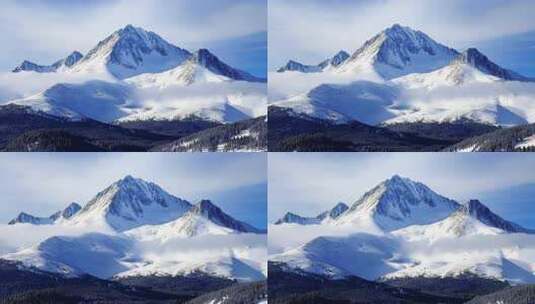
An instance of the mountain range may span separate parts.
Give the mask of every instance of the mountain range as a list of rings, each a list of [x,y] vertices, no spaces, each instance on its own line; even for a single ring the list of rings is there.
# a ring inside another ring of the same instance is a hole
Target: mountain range
[[[524,76],[500,66],[475,48],[459,51],[439,43],[423,32],[395,24],[368,40],[350,56],[324,69],[320,65],[310,66],[292,60],[272,75],[276,91],[278,82],[284,83],[279,90],[290,92],[285,97],[270,101],[269,105],[288,109],[302,116],[324,120],[340,125],[345,125],[356,121],[377,127],[393,130],[402,124],[407,137],[417,135],[440,140],[448,140],[447,135],[453,126],[479,125],[484,126],[505,128],[533,122],[534,108],[526,101],[533,98],[534,79]],[[283,88],[293,81],[299,83],[312,83],[306,91],[297,93]],[[477,131],[463,133],[461,140],[484,134]],[[433,128],[433,136],[419,131]],[[342,142],[341,138],[329,136],[333,140]],[[440,136],[441,131],[446,135]],[[391,147],[385,146],[386,151]]]
[[[525,255],[531,249],[522,247],[523,242],[529,242],[535,231],[502,218],[478,200],[470,200],[463,204],[438,194],[422,183],[395,175],[371,189],[350,205],[327,222],[290,213],[273,223],[274,232],[290,236],[294,232],[304,236],[312,233],[312,237],[308,236],[298,245],[270,256],[270,262],[281,263],[288,270],[324,276],[333,280],[354,276],[368,280],[386,282],[393,281],[463,279],[470,277],[514,284],[535,283],[535,276],[531,269],[533,262]]]
[[[20,248],[0,257],[2,259],[21,262],[26,267],[57,274],[71,279],[88,275],[110,280],[114,278],[124,280],[130,277],[144,277],[148,279],[155,275],[173,278],[186,277],[193,274],[202,274],[210,278],[218,278],[243,281],[253,281],[265,279],[262,261],[256,260],[249,255],[249,250],[262,250],[261,244],[266,232],[234,218],[225,212],[209,200],[202,200],[194,204],[170,194],[157,185],[131,176],[127,176],[107,187],[82,207],[74,203],[49,217],[39,217],[22,213],[8,223],[15,229],[24,230],[36,225],[48,225],[59,232],[29,247]],[[217,251],[207,254],[203,249],[203,243],[213,238],[219,238],[221,242]],[[164,252],[175,246],[181,247],[190,254],[166,256]],[[205,255],[202,259],[194,258],[196,251]],[[161,255],[152,253],[161,249]],[[71,231],[80,231],[73,235]]]
[[[255,76],[229,65],[205,48],[194,51],[189,51],[174,45],[155,33],[132,25],[128,25],[111,34],[84,55],[77,51],[50,65],[46,65],[25,61],[13,70],[13,81],[22,77],[38,82],[54,83],[43,90],[36,91],[28,86],[14,89],[12,93],[6,92],[1,108],[14,105],[26,107],[32,111],[34,115],[51,116],[73,122],[83,122],[92,120],[129,129],[131,125],[159,135],[174,133],[168,142],[206,129],[210,126],[233,123],[266,115],[266,79]],[[192,131],[189,126],[193,123],[197,126]],[[68,126],[64,126],[64,131],[69,132]],[[153,146],[163,143],[154,141]],[[69,135],[78,136],[70,131]],[[87,142],[91,139],[81,138]],[[17,130],[17,125],[11,128]]]

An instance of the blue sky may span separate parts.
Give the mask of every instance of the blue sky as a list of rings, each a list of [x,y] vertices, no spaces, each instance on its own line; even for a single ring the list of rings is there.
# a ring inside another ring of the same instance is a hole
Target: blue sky
[[[282,65],[289,59],[295,59],[308,63],[317,63],[343,49],[351,53],[357,49],[369,38],[395,23],[402,24],[427,33],[437,41],[460,50],[470,47],[478,47],[495,62],[529,76],[535,76],[535,19],[533,15],[535,8],[535,2],[522,0],[452,0],[448,1],[438,0],[357,0],[349,1],[337,0],[333,1],[311,0],[269,0],[269,69],[273,70]],[[292,19],[288,16],[299,16]]]
[[[266,154],[261,153],[96,153],[4,153],[0,159],[0,192],[2,196],[0,203],[0,222],[5,223],[22,211],[38,216],[47,216],[75,201],[84,206],[92,197],[115,181],[127,175],[133,176],[154,182],[170,193],[193,202],[203,199],[210,199],[228,213],[237,218],[262,228],[266,227],[267,193]]]
[[[271,153],[269,158],[268,185],[269,208],[268,219],[271,223],[288,211],[308,216],[315,215],[332,207],[340,201],[350,204],[378,183],[396,174],[422,182],[438,193],[461,202],[465,202],[470,199],[479,199],[500,216],[530,228],[535,228],[535,154],[504,153],[358,153],[276,153]]]
[[[193,50],[200,48],[208,48],[228,63],[238,68],[244,69],[256,75],[264,76],[266,72],[267,42],[267,7],[266,0],[201,0],[197,1],[183,0],[44,0],[4,0],[0,13],[0,26],[3,30],[0,39],[0,43],[3,47],[0,53],[0,70],[4,71],[11,70],[23,60],[27,59],[42,64],[49,64],[65,56],[75,49],[85,53],[114,31],[128,24],[139,26],[157,33],[170,42],[181,47]]]

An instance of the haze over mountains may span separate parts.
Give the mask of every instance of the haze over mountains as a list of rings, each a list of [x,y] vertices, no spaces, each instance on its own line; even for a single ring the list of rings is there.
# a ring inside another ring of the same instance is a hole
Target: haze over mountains
[[[265,231],[233,218],[209,200],[202,200],[194,204],[170,194],[155,184],[127,175],[100,192],[82,207],[74,203],[50,217],[42,218],[23,213],[8,223],[16,231],[24,231],[35,225],[53,227],[56,234],[28,247],[18,248],[13,252],[0,256],[1,259],[19,261],[29,269],[35,268],[67,277],[79,277],[87,274],[104,279],[155,276],[185,277],[198,273],[210,277],[244,281],[261,280],[265,278]],[[182,254],[165,254],[181,247]]]
[[[54,86],[34,96],[12,101],[17,104],[29,106],[34,110],[72,119],[90,118],[105,122],[112,122],[119,119],[126,120],[145,120],[149,119],[164,120],[182,119],[192,116],[220,122],[232,122],[261,115],[266,111],[259,108],[264,101],[261,90],[265,80],[229,66],[223,62],[208,50],[204,49],[193,52],[180,48],[166,41],[155,33],[129,25],[111,34],[82,57],[78,51],[50,66],[44,66],[28,62],[23,63],[12,72],[56,73],[83,76],[91,81],[74,84],[63,83]],[[204,86],[210,83],[215,84],[211,87],[207,87],[204,98],[198,94],[196,103],[187,103],[182,96],[189,94],[175,94],[173,106],[168,103],[162,108],[156,108],[157,104],[150,105],[152,97],[147,95],[149,91],[139,91],[143,88],[156,90],[160,94],[166,93],[158,90],[173,87],[189,87],[195,84]]]
[[[286,216],[277,221],[270,228],[274,235],[273,244],[294,244],[290,247],[283,245],[283,251],[270,255],[270,261],[285,264],[289,271],[301,271],[337,279],[355,276],[369,280],[390,280],[443,279],[447,278],[458,279],[468,276],[507,282],[512,284],[525,283],[534,283],[533,262],[529,253],[532,248],[523,244],[533,241],[535,231],[506,220],[475,199],[462,204],[440,195],[421,183],[395,175],[381,183],[366,193],[333,219],[327,221],[309,220],[298,215]],[[285,243],[284,240],[277,242],[277,237],[295,239],[294,234],[303,236],[301,242]]]
[[[267,85],[265,79],[228,65],[209,50],[204,48],[192,51],[181,48],[167,41],[155,33],[132,25],[127,25],[100,41],[86,55],[76,51],[50,65],[25,61],[9,73],[3,76],[10,85],[0,88],[0,116],[6,116],[4,134],[0,134],[0,150],[26,151],[145,151],[190,136],[189,142],[197,143],[196,148],[212,152],[223,146],[225,151],[266,150],[265,140],[261,136],[262,131],[249,129],[248,141],[239,141],[239,134],[230,134],[229,130],[244,127],[232,125],[244,122],[247,129],[250,121],[267,115]],[[207,140],[199,132],[222,126],[229,127],[211,130],[216,136]]]
[[[291,60],[288,64],[270,75],[270,88],[274,92],[269,105],[289,109],[298,114],[340,125],[349,124],[356,121],[373,126],[395,130],[401,126],[406,132],[438,139],[446,139],[451,125],[466,127],[472,124],[495,127],[508,127],[535,122],[535,109],[530,101],[535,97],[535,84],[534,80],[498,65],[474,47],[459,51],[439,43],[421,31],[395,24],[368,40],[350,56],[341,56],[335,65],[329,63],[328,68],[322,68],[322,64],[311,66]],[[434,123],[433,132],[420,132],[422,124],[430,128]],[[482,134],[476,130],[463,138]]]

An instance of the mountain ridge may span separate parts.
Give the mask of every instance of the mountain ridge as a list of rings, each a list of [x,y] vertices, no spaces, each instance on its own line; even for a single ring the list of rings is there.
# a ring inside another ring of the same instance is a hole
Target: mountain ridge
[[[529,271],[529,262],[521,256],[524,239],[534,234],[535,230],[525,228],[498,215],[478,200],[472,199],[463,204],[439,195],[423,184],[397,175],[393,175],[368,191],[335,221],[320,224],[325,226],[325,236],[318,227],[308,232],[315,234],[309,240],[305,239],[298,247],[290,248],[271,256],[271,260],[287,264],[295,272],[304,271],[328,276],[333,279],[355,275],[369,280],[385,280],[459,278],[470,276],[515,283],[535,283],[535,276]],[[276,233],[285,233],[279,227]],[[494,244],[499,243],[501,247],[494,248]],[[283,228],[290,231],[291,225]],[[295,230],[304,235],[303,230]],[[485,242],[486,247],[477,242]],[[308,223],[299,223],[304,226]]]

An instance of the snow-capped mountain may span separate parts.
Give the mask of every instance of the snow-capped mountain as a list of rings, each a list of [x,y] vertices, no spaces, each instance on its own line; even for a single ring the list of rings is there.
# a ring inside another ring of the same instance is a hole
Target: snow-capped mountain
[[[483,204],[478,200],[470,200],[457,211],[461,213],[466,217],[469,216],[474,218],[486,225],[492,227],[496,228],[508,233],[531,233],[531,231],[509,221],[505,220],[496,214],[491,211],[488,207]]]
[[[437,42],[424,33],[398,24],[394,24],[376,35],[366,42],[348,58],[343,50],[332,58],[331,65],[335,68],[330,70],[340,73],[355,73],[372,72],[386,79],[391,79],[408,74],[429,72],[446,65],[458,56],[459,52]],[[307,66],[291,60],[285,67],[280,68],[278,72],[292,71],[309,72],[318,72],[323,71],[322,64],[315,66]]]
[[[419,73],[430,72],[447,64],[457,56],[458,52],[437,42],[421,31],[416,31],[410,28],[394,24],[393,26],[383,31],[364,43],[345,63],[337,69],[341,72],[346,72],[357,73],[362,70],[372,70],[383,78],[390,79],[413,73]]]
[[[462,52],[447,47],[434,41],[422,32],[398,25],[394,25],[369,40],[341,65],[330,72],[320,76],[323,81],[316,79],[311,80],[302,75],[300,80],[316,84],[302,93],[289,92],[284,98],[270,102],[275,106],[284,107],[309,116],[339,123],[347,123],[355,120],[372,125],[391,125],[403,123],[462,123],[467,122],[509,127],[529,123],[535,121],[535,107],[529,102],[533,97],[534,80],[499,66],[475,48],[470,48]]]
[[[287,212],[283,217],[279,219],[274,223],[275,225],[288,224],[296,224],[305,225],[318,224],[332,220],[334,220],[341,216],[345,211],[349,209],[349,208],[345,203],[341,202],[329,210],[325,211],[321,213],[315,217],[303,217],[290,212]]]
[[[177,237],[185,238],[203,235],[224,235],[236,233],[262,233],[264,232],[246,223],[236,220],[224,212],[218,207],[208,200],[201,200],[192,207],[187,213],[175,220],[161,225],[148,225],[127,231],[127,234],[143,240],[155,239],[164,240]]]
[[[519,81],[526,81],[531,80],[527,77],[525,77],[515,72],[501,67],[489,59],[483,54],[475,48],[469,48],[460,54],[456,59],[456,61],[470,65],[482,72],[486,74],[494,76],[504,80]]]
[[[193,54],[190,58],[175,68],[161,73],[147,73],[128,79],[128,82],[140,87],[150,87],[155,86],[160,88],[164,88],[173,85],[190,85],[196,83],[204,83],[232,81],[265,82],[265,80],[254,76],[248,73],[231,67],[223,62],[216,56],[206,49],[200,49]]]
[[[294,233],[304,237],[302,242],[292,248],[286,247],[270,257],[271,261],[284,263],[291,269],[324,275],[333,278],[337,278],[354,275],[371,280],[402,278],[439,278],[471,275],[517,283],[535,283],[535,276],[532,272],[533,262],[530,255],[532,247],[524,244],[533,241],[534,231],[504,219],[477,200],[471,200],[463,205],[437,194],[424,185],[398,176],[393,176],[368,192],[337,219],[322,226],[274,226],[275,234],[290,235]],[[377,231],[376,226],[383,228]],[[286,231],[278,231],[281,227]]]
[[[183,276],[202,273],[206,275],[247,281],[265,279],[266,232],[234,218],[207,199],[193,205],[166,192],[156,184],[127,175],[100,192],[82,208],[74,203],[47,218],[38,218],[24,214],[18,216],[17,221],[38,225],[53,224],[52,234],[30,246],[22,247],[0,257],[4,259],[20,261],[26,266],[71,277],[76,277],[88,274],[105,279],[133,276]],[[32,226],[13,225],[16,234],[17,229],[39,229]]]
[[[295,71],[305,73],[316,73],[324,71],[333,69],[339,66],[347,60],[351,56],[346,52],[342,50],[336,54],[332,57],[327,59],[316,65],[306,65],[299,62],[293,60],[289,60],[286,65],[278,69],[277,72],[281,73],[289,71]]]
[[[57,212],[49,217],[55,221],[56,221],[60,219],[66,219],[66,220],[71,218],[77,213],[81,210],[81,206],[79,204],[72,202],[74,203],[69,204],[64,210],[60,211]]]
[[[120,79],[124,79],[137,75],[145,73],[156,73],[165,71],[174,68],[186,60],[191,56],[190,52],[173,45],[166,41],[154,32],[147,31],[141,28],[128,25],[123,28],[118,30],[99,43],[91,50],[76,65],[72,67],[72,72],[97,73],[107,72]]]
[[[15,218],[8,223],[9,225],[13,225],[17,224],[26,223],[37,225],[52,224],[67,220],[74,216],[77,212],[81,210],[81,206],[79,204],[72,202],[74,203],[69,204],[65,209],[58,211],[48,217],[38,217],[22,212]]]
[[[152,225],[165,223],[175,219],[183,215],[191,209],[192,205],[187,201],[176,197],[168,193],[157,185],[131,176],[127,176],[122,179],[114,183],[99,193],[84,206],[82,210],[71,219],[70,223],[74,225],[81,224],[97,225],[111,228],[117,231],[123,231],[144,225]]]
[[[74,120],[88,118],[107,123],[113,123],[137,121],[167,121],[191,119],[204,120],[223,123],[231,123],[264,115],[266,114],[266,80],[230,66],[206,49],[191,52],[171,44],[155,33],[131,25],[121,28],[102,41],[83,57],[78,51],[50,66],[40,66],[27,62],[15,70],[19,72],[30,70],[44,72],[58,72],[50,76],[50,82],[57,78],[58,82],[39,92],[20,92],[7,102],[28,106],[35,110],[46,114]]]
[[[395,234],[401,235],[405,238],[412,240],[417,240],[423,238],[427,240],[434,241],[446,238],[453,238],[465,236],[484,235],[495,235],[505,233],[531,233],[534,232],[514,223],[508,221],[495,214],[486,206],[477,200],[470,200],[465,204],[461,205],[458,210],[445,219],[428,225],[415,225],[396,231]]]
[[[394,176],[384,181],[366,193],[359,199],[341,216],[334,222],[338,225],[350,225],[364,222],[372,224],[386,231],[390,231],[413,225],[429,224],[444,219],[459,208],[459,204],[452,200],[442,196],[433,191],[425,185],[397,175]]]
[[[31,71],[41,73],[48,73],[60,71],[65,70],[71,67],[83,58],[83,56],[79,51],[75,51],[66,57],[57,61],[51,65],[45,66],[34,63],[26,60],[24,61],[11,72],[18,73],[24,71]]]
[[[489,83],[505,81],[530,81],[530,79],[514,72],[503,68],[493,62],[475,48],[470,48],[460,54],[446,66],[429,73],[417,73],[398,78],[393,81],[397,84],[400,84],[409,89],[420,88],[432,89],[444,86],[457,86],[478,83]]]

